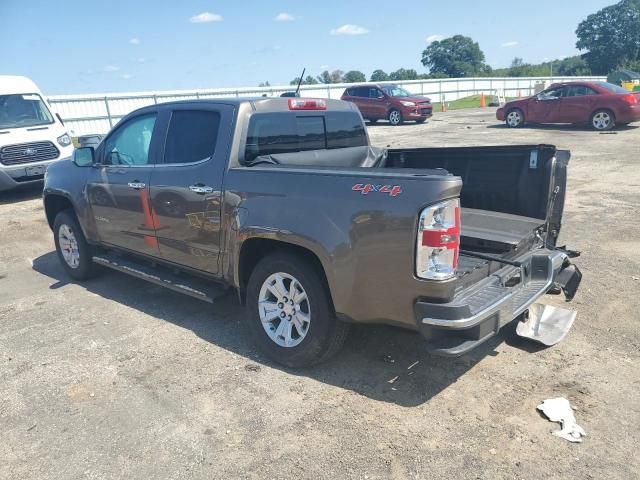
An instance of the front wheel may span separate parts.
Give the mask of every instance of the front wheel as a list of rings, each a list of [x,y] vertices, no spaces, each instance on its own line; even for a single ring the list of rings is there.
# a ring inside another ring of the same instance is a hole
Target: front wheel
[[[594,130],[601,131],[607,131],[613,129],[615,125],[615,120],[614,116],[612,112],[608,110],[598,110],[592,115],[591,120],[591,125]]]
[[[520,128],[524,126],[524,115],[521,109],[513,109],[506,113],[505,121],[507,128]]]
[[[314,267],[303,258],[285,253],[274,253],[261,260],[252,273],[247,288],[247,320],[248,328],[256,344],[265,354],[278,363],[294,368],[310,366],[325,360],[337,353],[344,343],[348,330],[348,325],[338,320],[333,311],[331,300],[320,275]]]
[[[64,210],[56,215],[53,228],[54,238],[57,253],[61,263],[68,275],[77,280],[85,280],[94,276],[97,272],[98,267],[92,260],[92,251],[91,247],[86,240],[74,213],[72,210]]]
[[[389,112],[388,117],[390,124],[395,126],[399,125],[403,123],[403,120],[401,112],[395,109],[394,109]]]

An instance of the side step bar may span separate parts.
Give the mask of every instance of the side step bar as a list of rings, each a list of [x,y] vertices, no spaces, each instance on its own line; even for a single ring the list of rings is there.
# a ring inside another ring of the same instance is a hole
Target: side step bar
[[[141,279],[149,282],[198,299],[211,303],[223,296],[227,293],[228,289],[215,283],[194,277],[188,277],[176,274],[163,267],[154,267],[148,264],[137,262],[128,258],[112,253],[106,253],[93,257],[93,262],[97,264]]]

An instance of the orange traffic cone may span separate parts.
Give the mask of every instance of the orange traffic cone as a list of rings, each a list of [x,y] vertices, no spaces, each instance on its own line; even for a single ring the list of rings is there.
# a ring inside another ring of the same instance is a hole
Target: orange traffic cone
[[[480,107],[482,108],[486,108],[486,101],[484,93],[482,91],[480,98]]]
[[[442,96],[441,97],[441,112],[446,112],[446,103],[444,95]]]

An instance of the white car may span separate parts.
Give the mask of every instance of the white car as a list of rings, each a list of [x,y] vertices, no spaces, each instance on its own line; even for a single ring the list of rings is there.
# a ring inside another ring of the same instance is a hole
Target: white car
[[[53,112],[34,82],[28,78],[20,76],[0,76],[0,192],[31,183],[42,182],[47,166],[51,163],[61,159],[71,157],[74,149],[71,139],[60,117]]]

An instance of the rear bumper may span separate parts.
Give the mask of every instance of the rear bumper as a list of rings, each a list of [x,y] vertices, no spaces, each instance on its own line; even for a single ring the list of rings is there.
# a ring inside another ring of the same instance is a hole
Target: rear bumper
[[[633,122],[640,121],[640,104],[636,105],[633,105],[618,112],[616,116],[616,121],[619,123],[629,123]]]
[[[419,329],[428,341],[428,350],[434,354],[446,356],[459,356],[475,348],[493,336],[505,325],[526,311],[528,307],[556,285],[563,289],[568,300],[572,298],[580,283],[582,273],[569,260],[566,254],[558,251],[539,250],[522,259],[517,259],[523,264],[520,268],[513,266],[506,267],[480,282],[457,294],[451,302],[443,304],[437,304],[418,301],[415,305],[415,314]]]

